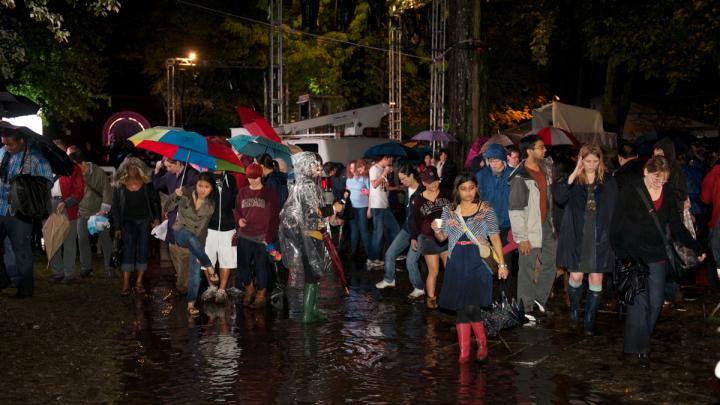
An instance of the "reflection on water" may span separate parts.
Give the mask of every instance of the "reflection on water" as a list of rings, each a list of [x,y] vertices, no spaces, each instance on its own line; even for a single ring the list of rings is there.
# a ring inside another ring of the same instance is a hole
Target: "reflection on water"
[[[119,402],[180,403],[223,402],[236,403],[327,403],[350,402],[391,404],[426,403],[492,404],[501,403],[609,403],[616,402],[592,393],[583,385],[555,375],[541,367],[524,367],[505,359],[510,354],[496,342],[490,342],[491,363],[483,366],[471,364],[459,368],[453,316],[439,312],[427,312],[422,302],[408,302],[400,292],[386,293],[375,290],[371,283],[377,274],[351,273],[350,279],[352,287],[349,297],[342,296],[340,287],[333,281],[323,283],[321,305],[328,313],[330,322],[308,325],[301,324],[302,291],[288,291],[288,308],[282,312],[271,310],[249,310],[233,303],[224,306],[204,305],[200,318],[188,319],[185,300],[169,297],[167,290],[157,287],[143,299],[135,299],[135,320],[119,333],[123,391]],[[510,346],[522,347],[511,339]]]

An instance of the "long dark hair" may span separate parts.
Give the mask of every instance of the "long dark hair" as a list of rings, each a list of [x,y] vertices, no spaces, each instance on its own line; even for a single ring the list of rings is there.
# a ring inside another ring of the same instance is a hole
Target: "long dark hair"
[[[468,171],[463,171],[457,175],[454,182],[453,193],[453,207],[457,207],[460,203],[459,186],[466,182],[472,182],[476,187],[478,191],[474,199],[473,198],[473,203],[480,203],[479,186],[477,179],[474,174]]]
[[[201,172],[198,177],[198,182],[200,181],[204,181],[210,184],[211,186],[211,192],[208,196],[207,199],[214,199],[216,191],[216,186],[215,177],[213,173],[208,171],[204,172]]]

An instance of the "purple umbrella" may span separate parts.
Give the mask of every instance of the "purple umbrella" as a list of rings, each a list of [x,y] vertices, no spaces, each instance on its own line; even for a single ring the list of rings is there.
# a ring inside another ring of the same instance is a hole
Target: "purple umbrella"
[[[454,136],[442,131],[422,131],[410,139],[417,141],[442,142],[457,142]]]

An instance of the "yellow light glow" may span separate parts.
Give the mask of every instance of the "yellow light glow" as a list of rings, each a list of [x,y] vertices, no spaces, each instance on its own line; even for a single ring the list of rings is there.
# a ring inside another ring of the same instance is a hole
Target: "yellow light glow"
[[[190,53],[189,51],[188,58],[192,61],[193,61],[197,59],[197,56],[196,52],[192,51]]]

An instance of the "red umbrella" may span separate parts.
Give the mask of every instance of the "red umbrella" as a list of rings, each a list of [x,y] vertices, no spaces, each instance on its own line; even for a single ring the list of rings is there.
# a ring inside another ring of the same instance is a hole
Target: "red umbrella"
[[[581,145],[580,143],[570,132],[560,128],[552,127],[546,127],[539,130],[530,132],[525,135],[526,136],[533,134],[538,135],[547,146],[568,145],[572,145],[578,147]]]
[[[327,232],[323,232],[323,240],[326,247],[330,255],[333,266],[337,274],[344,289],[345,294],[349,296],[349,291],[347,282],[345,277],[342,263],[334,244],[333,243],[330,236]]]
[[[244,128],[250,133],[250,135],[263,137],[275,142],[280,143],[282,142],[280,138],[269,123],[259,114],[250,108],[237,106],[236,109]]]

